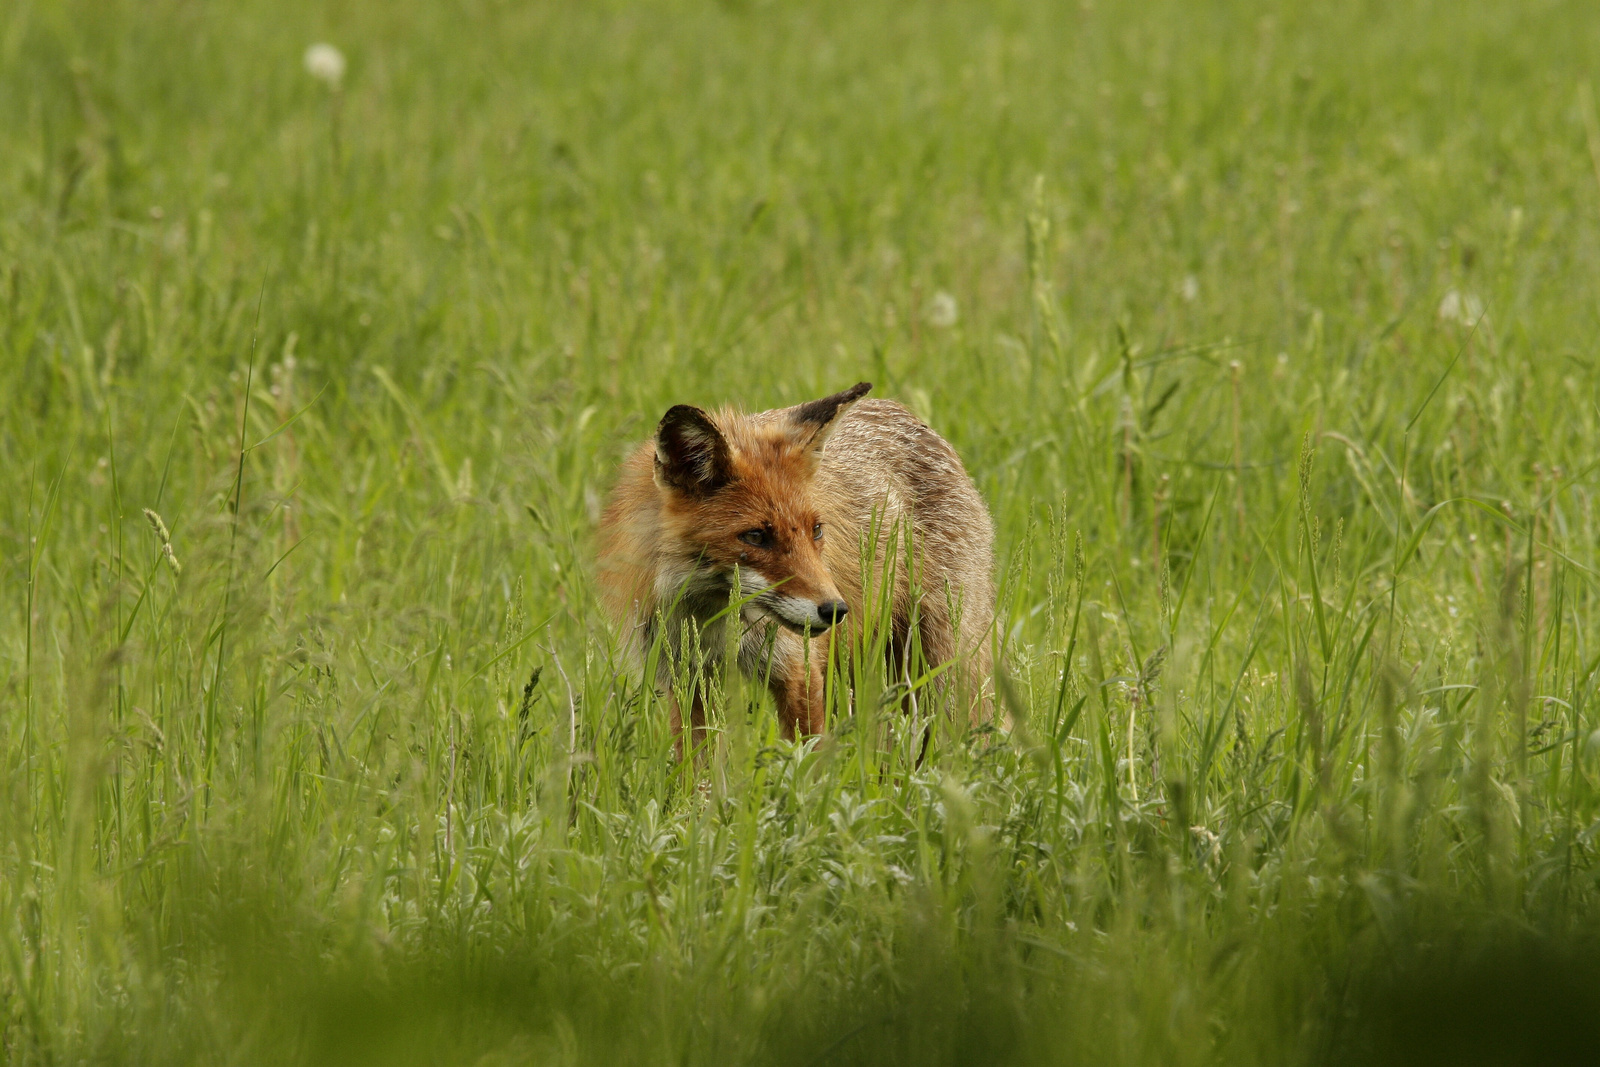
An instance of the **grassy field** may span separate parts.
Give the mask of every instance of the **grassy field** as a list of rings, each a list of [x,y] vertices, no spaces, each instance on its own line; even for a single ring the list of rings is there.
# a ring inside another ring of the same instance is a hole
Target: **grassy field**
[[[13,1064],[1306,1064],[1579,1062],[1600,1040],[1600,302],[1600,21],[1581,3],[931,2],[354,3],[10,0],[0,8],[0,1044]],[[819,746],[780,742],[770,709],[733,689],[704,768],[675,763],[663,704],[623,655],[594,598],[593,527],[618,461],[673,402],[774,407],[865,380],[908,404],[957,445],[995,514],[1009,735],[941,727],[920,766],[906,724],[864,699]],[[310,76],[302,55],[325,40],[349,57],[337,87]]]

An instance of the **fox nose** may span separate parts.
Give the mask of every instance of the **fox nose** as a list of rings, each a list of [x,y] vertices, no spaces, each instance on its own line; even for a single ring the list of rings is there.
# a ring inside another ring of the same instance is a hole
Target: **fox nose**
[[[841,600],[833,600],[820,603],[817,607],[817,613],[821,620],[830,627],[836,624],[848,614],[848,606]]]

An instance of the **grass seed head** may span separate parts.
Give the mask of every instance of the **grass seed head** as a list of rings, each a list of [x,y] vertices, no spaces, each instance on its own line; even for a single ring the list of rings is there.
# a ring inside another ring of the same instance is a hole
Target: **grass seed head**
[[[180,562],[176,559],[172,545],[170,533],[164,521],[160,515],[151,509],[146,508],[142,511],[150,526],[160,542],[162,555],[175,575],[181,573],[182,569]]]

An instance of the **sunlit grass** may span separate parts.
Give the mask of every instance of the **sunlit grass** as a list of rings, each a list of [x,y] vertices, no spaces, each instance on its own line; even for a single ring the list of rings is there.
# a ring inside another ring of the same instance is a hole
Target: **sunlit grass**
[[[1600,26],[1576,5],[1407,4],[1348,11],[1273,4],[989,4],[197,5],[115,1],[0,9],[0,590],[0,1045],[13,1062],[1112,1063],[1505,1062],[1510,1048],[1551,1063],[1594,1046],[1599,632],[1594,268],[1600,261],[1600,131],[1591,90]],[[934,715],[937,686],[910,721],[899,713],[907,683],[851,663],[827,742],[786,745],[756,686],[718,686],[712,746],[699,767],[676,762],[665,708],[595,602],[591,535],[616,464],[673,402],[769,408],[866,381],[912,407],[958,447],[996,516],[1005,734]]]

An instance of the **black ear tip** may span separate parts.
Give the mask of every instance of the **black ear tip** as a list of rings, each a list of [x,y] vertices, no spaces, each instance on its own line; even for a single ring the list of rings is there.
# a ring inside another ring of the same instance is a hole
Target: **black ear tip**
[[[853,400],[858,399],[872,390],[872,383],[868,382],[861,382],[847,390],[848,399]]]
[[[659,423],[658,430],[687,423],[696,424],[703,424],[708,421],[706,414],[700,409],[692,405],[684,404],[677,404],[668,409]]]

